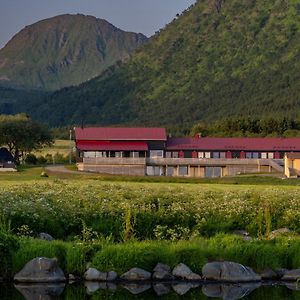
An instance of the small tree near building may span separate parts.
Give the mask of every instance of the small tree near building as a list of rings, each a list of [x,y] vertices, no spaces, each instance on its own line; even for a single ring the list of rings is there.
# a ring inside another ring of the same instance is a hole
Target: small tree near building
[[[9,150],[13,156],[17,165],[25,158],[27,154],[34,150],[37,150],[45,146],[49,146],[53,143],[53,139],[50,130],[46,126],[41,124],[34,121],[29,117],[25,114],[19,114],[15,115],[0,115],[0,145],[7,146]]]

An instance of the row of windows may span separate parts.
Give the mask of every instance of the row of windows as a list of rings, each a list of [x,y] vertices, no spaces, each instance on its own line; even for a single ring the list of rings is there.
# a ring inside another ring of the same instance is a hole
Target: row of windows
[[[165,155],[166,158],[200,158],[198,159],[209,158],[219,159],[226,158],[235,158],[260,159],[258,158],[267,159],[267,158],[272,159],[277,158],[273,152],[244,152],[242,158],[241,152],[231,152],[228,156],[226,152],[196,152],[190,153],[178,152],[166,152]],[[134,151],[136,152],[124,151],[113,151],[109,152],[103,151],[87,151],[83,153],[85,158],[92,158],[115,157],[133,157],[131,158],[140,157],[145,157],[145,151],[140,152]],[[164,150],[150,150],[149,153],[150,158],[164,158]],[[283,156],[281,153],[280,157],[282,158]]]

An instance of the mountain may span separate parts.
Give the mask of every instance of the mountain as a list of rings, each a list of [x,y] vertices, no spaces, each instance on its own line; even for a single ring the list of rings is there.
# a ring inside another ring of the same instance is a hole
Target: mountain
[[[79,15],[62,15],[40,21],[23,29],[10,40],[5,47],[0,50],[0,84],[6,86],[30,89],[56,90],[66,86],[77,85],[101,74],[104,70],[118,61],[127,58],[138,47],[145,43],[147,39],[144,35],[123,31],[104,20],[78,14]]]
[[[300,0],[289,1],[275,0],[256,1],[252,0],[200,0],[154,36],[127,61],[110,69],[102,75],[77,87],[66,88],[47,96],[44,102],[31,104],[28,109],[33,116],[42,119],[45,115],[50,125],[81,124],[125,124],[165,126],[171,125],[184,126],[191,125],[199,121],[212,121],[231,116],[270,116],[274,117],[285,116],[299,118],[300,108]]]

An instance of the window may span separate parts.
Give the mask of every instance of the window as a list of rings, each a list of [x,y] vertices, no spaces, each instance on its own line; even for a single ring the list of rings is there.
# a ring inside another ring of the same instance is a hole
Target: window
[[[170,152],[166,152],[166,158],[171,158],[172,157],[172,153]]]
[[[84,157],[87,158],[95,158],[96,156],[96,152],[88,151],[86,152],[84,152]]]
[[[205,152],[205,158],[211,158],[211,153],[209,152]]]
[[[198,152],[198,158],[202,158],[200,159],[204,158],[204,152]]]
[[[186,166],[179,166],[179,176],[184,176],[188,175],[188,167]]]
[[[246,157],[247,159],[251,159],[252,157],[252,153],[250,152],[246,152]]]
[[[115,155],[115,157],[120,158],[122,157],[122,152],[116,152]]]
[[[163,158],[163,150],[150,150],[150,158]]]
[[[223,158],[221,159],[226,158],[226,152],[220,152],[220,158]]]
[[[218,152],[213,152],[213,158],[216,159],[220,158],[220,153]]]
[[[174,172],[175,168],[173,167],[169,167],[171,166],[167,167],[166,172],[166,176],[173,176],[174,174]]]
[[[138,158],[139,156],[139,152],[131,152],[130,155],[130,157],[134,158]]]
[[[179,154],[178,156],[178,152],[173,152],[172,155],[173,158],[178,158]]]
[[[259,153],[257,152],[253,152],[252,155],[253,160],[254,159],[258,159],[259,157]]]
[[[222,168],[220,167],[205,167],[205,177],[212,178],[221,177],[222,175]]]
[[[274,153],[273,152],[269,152],[268,154],[268,158],[271,159],[275,158],[274,157]]]
[[[266,159],[267,157],[267,153],[263,152],[262,154],[261,152],[261,157],[262,159]]]

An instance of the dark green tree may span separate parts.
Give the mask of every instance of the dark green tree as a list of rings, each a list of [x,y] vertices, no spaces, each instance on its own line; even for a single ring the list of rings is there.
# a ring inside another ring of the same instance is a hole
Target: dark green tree
[[[49,128],[41,124],[34,121],[29,117],[25,114],[18,114],[16,115],[0,115],[0,145],[7,146],[9,150],[12,154],[16,163],[18,164],[25,158],[27,154],[34,150],[42,148],[44,146],[53,144],[53,139]]]

